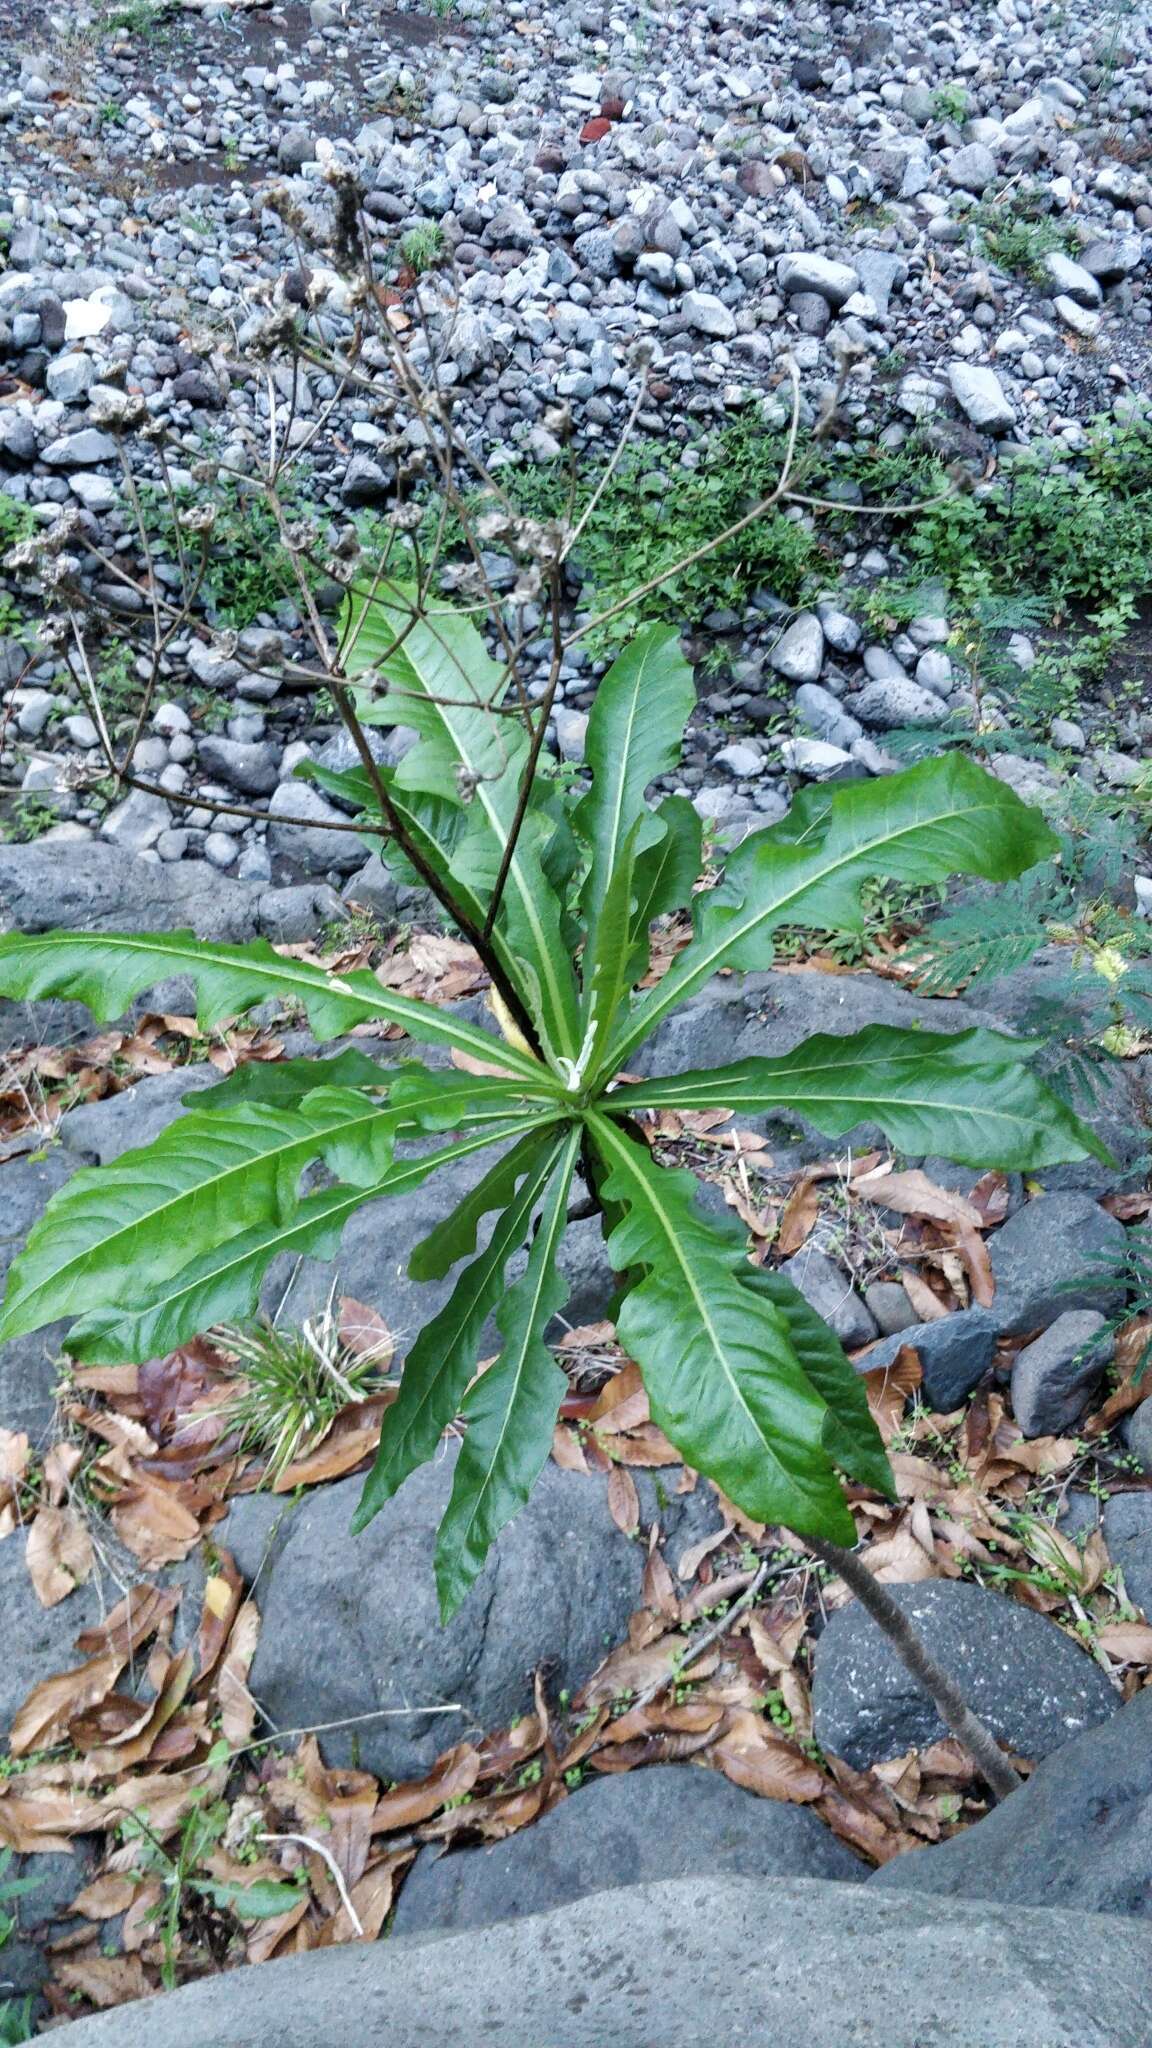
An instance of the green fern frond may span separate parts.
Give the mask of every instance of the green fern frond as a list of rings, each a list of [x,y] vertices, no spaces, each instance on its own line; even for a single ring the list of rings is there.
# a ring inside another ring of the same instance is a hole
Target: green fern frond
[[[993,979],[1027,964],[1049,939],[1049,922],[1035,893],[1006,888],[995,897],[962,906],[938,920],[907,955],[921,993],[932,994]]]

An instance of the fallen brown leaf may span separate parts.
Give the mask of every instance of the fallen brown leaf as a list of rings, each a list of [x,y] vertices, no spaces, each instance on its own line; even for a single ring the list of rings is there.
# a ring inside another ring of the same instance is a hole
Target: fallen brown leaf
[[[818,1219],[820,1208],[819,1186],[814,1178],[804,1178],[797,1182],[790,1194],[781,1213],[779,1229],[774,1248],[781,1258],[790,1257],[802,1248]]]
[[[402,1783],[381,1795],[372,1818],[372,1833],[414,1826],[436,1813],[447,1801],[472,1790],[479,1774],[480,1754],[472,1744],[462,1742],[441,1756],[424,1779]]]
[[[95,1921],[101,1921],[118,1916],[128,1910],[137,1892],[138,1884],[135,1877],[126,1873],[107,1873],[98,1877],[84,1887],[71,1902],[70,1912]]]
[[[247,1680],[259,1637],[260,1617],[254,1602],[250,1599],[241,1606],[234,1622],[225,1655],[220,1666],[216,1689],[220,1705],[220,1732],[233,1748],[239,1748],[250,1739],[256,1718],[256,1706],[248,1687]]]
[[[390,1328],[378,1311],[347,1296],[341,1296],[339,1303],[338,1335],[341,1343],[357,1357],[371,1360],[382,1374],[387,1370],[395,1351],[395,1339]]]
[[[1117,1662],[1152,1665],[1152,1627],[1146,1623],[1118,1623],[1105,1624],[1098,1632],[1097,1639],[1101,1648]]]
[[[284,1468],[273,1481],[272,1492],[289,1494],[301,1486],[319,1484],[347,1475],[374,1453],[379,1441],[383,1414],[396,1397],[396,1390],[390,1391],[350,1404],[339,1413],[319,1444]]]
[[[121,1496],[111,1510],[110,1519],[120,1541],[147,1567],[153,1569],[166,1564],[182,1562],[198,1542],[201,1534],[198,1519],[179,1499],[172,1489],[159,1482],[149,1482],[137,1479]]]
[[[766,1798],[795,1803],[807,1803],[820,1797],[828,1787],[822,1772],[786,1741],[767,1732],[762,1716],[740,1709],[731,1716],[729,1727],[712,1748],[711,1759],[731,1781]]]
[[[131,1589],[99,1626],[85,1630],[76,1639],[76,1647],[89,1656],[119,1650],[125,1663],[145,1641],[163,1625],[179,1606],[181,1595],[179,1589],[144,1585]]]
[[[64,1739],[70,1722],[103,1699],[110,1691],[127,1662],[127,1655],[118,1651],[108,1651],[77,1668],[46,1679],[33,1688],[14,1718],[9,1735],[9,1747],[15,1757],[27,1756],[33,1750],[51,1747]]]
[[[148,1996],[155,1987],[138,1955],[107,1957],[96,1954],[82,1959],[60,1961],[55,1966],[54,1981],[70,1997],[78,1995],[101,2011]]]
[[[90,1578],[95,1562],[93,1544],[87,1523],[77,1510],[70,1506],[44,1506],[38,1512],[28,1534],[25,1555],[28,1571],[38,1599],[45,1608],[54,1607]]]
[[[919,1389],[922,1381],[922,1370],[919,1356],[913,1345],[901,1345],[890,1365],[864,1370],[862,1376],[870,1409],[885,1444],[890,1444],[902,1425],[906,1404],[911,1395]]]
[[[638,1531],[640,1519],[640,1503],[635,1483],[626,1469],[615,1464],[608,1476],[607,1491],[607,1500],[610,1517],[623,1535],[632,1536]]]

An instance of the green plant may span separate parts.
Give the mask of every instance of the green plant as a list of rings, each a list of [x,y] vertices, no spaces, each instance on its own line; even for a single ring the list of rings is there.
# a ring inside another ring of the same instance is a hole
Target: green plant
[[[439,223],[432,221],[422,221],[404,234],[399,242],[399,249],[403,262],[417,278],[430,270],[443,255],[446,245],[444,232]]]
[[[216,1334],[220,1345],[234,1357],[241,1379],[237,1391],[223,1402],[223,1414],[239,1434],[244,1447],[266,1457],[268,1482],[275,1482],[289,1465],[316,1445],[345,1406],[362,1400],[378,1389],[389,1360],[369,1351],[358,1354],[344,1346],[331,1300],[322,1314],[286,1332],[269,1323],[222,1327]],[[377,1075],[369,1060],[361,1062],[360,1077],[374,1083]],[[356,1061],[344,1067],[349,1081],[356,1079]]]
[[[153,34],[160,26],[165,10],[166,0],[119,0],[119,4],[107,5],[97,11],[94,24],[100,32],[120,32],[147,37]]]
[[[100,105],[97,112],[97,118],[102,128],[109,127],[121,128],[126,125],[127,116],[124,106],[117,100],[107,100]]]
[[[437,1548],[436,1573],[444,1615],[459,1607],[498,1532],[524,1501],[547,1457],[564,1380],[543,1338],[565,1295],[556,1262],[577,1166],[599,1206],[622,1293],[615,1313],[621,1343],[645,1376],[654,1419],[692,1467],[708,1474],[753,1518],[838,1544],[855,1540],[837,1474],[889,1491],[888,1466],[857,1379],[832,1336],[783,1275],[751,1266],[739,1225],[703,1213],[691,1174],[655,1163],[637,1121],[658,1108],[797,1111],[833,1137],[876,1121],[897,1148],[1019,1169],[1102,1149],[1027,1065],[1027,1046],[980,1029],[945,1040],[879,1025],[847,1038],[817,1036],[788,1056],[666,1078],[620,1081],[645,1039],[719,970],[767,966],[775,932],[808,921],[848,929],[860,916],[860,887],[877,876],[928,887],[961,871],[1004,883],[1056,849],[1046,823],[970,760],[956,754],[874,782],[804,789],[783,821],[745,839],[715,887],[697,893],[701,823],[682,797],[647,808],[644,790],[674,767],[695,692],[674,631],[649,626],[601,680],[586,736],[591,787],[577,792],[538,772],[538,745],[501,695],[507,681],[468,616],[386,584],[376,595],[346,601],[337,700],[363,745],[361,770],[312,776],[362,810],[362,831],[401,873],[418,872],[488,965],[503,1043],[451,1013],[386,991],[367,970],[337,975],[270,949],[201,943],[187,935],[12,935],[0,941],[0,991],[16,998],[69,995],[112,1017],[150,984],[180,971],[196,982],[205,1026],[271,998],[302,1003],[320,1040],[370,1019],[401,1025],[418,1041],[463,1056],[463,1068],[429,1071],[416,1062],[357,1076],[330,1062],[242,1066],[145,1150],[73,1179],[54,1199],[11,1273],[0,1338],[78,1312],[68,1347],[82,1359],[152,1357],[218,1321],[249,1313],[262,1275],[277,1252],[333,1253],[344,1220],[365,1202],[403,1195],[439,1169],[497,1144],[496,1163],[412,1254],[412,1276],[434,1280],[461,1266],[453,1296],[413,1342],[356,1521],[361,1528],[435,1447],[459,1410],[467,1423]],[[644,990],[652,918],[692,902],[695,936],[656,985]],[[396,770],[372,766],[362,722],[413,726],[420,738]],[[495,1311],[500,1357],[472,1384],[479,1334]],[[301,1194],[303,1169],[321,1158],[339,1179]],[[508,1283],[507,1262],[527,1243],[527,1265]],[[482,1251],[477,1228],[496,1216]]]
[[[938,118],[957,124],[964,122],[969,117],[970,99],[967,89],[956,81],[949,81],[934,90],[932,95],[933,109]]]
[[[569,511],[574,520],[588,515],[577,556],[598,608],[608,608],[655,577],[659,586],[629,607],[589,644],[595,653],[617,648],[646,620],[697,621],[719,606],[740,610],[761,586],[789,604],[803,598],[820,560],[816,541],[806,525],[778,509],[672,576],[660,577],[684,556],[713,543],[747,510],[769,492],[781,468],[784,437],[757,408],[699,444],[697,468],[669,464],[667,442],[642,440],[626,451],[605,491],[596,476],[571,476],[564,464],[510,474],[506,483],[520,511],[547,520]]]
[[[221,1881],[209,1875],[209,1861],[223,1842],[231,1814],[226,1801],[197,1794],[181,1822],[172,1848],[152,1830],[145,1810],[131,1813],[119,1824],[122,1843],[135,1846],[137,1872],[160,1881],[160,1895],[149,1916],[159,1933],[162,1951],[161,1977],[165,1990],[176,1988],[178,1955],[183,1937],[198,1945],[212,1938],[221,1915],[233,1915],[241,1924],[275,1917],[299,1903],[300,1884],[259,1878],[247,1884]],[[228,1745],[221,1743],[218,1748],[226,1754]]]
[[[11,843],[28,843],[38,838],[58,820],[59,810],[57,801],[50,792],[33,792],[16,797],[8,818],[0,829],[0,836]]]
[[[1007,198],[981,202],[971,209],[969,218],[976,227],[983,249],[1001,269],[1020,273],[1039,283],[1049,282],[1044,258],[1055,252],[1071,254],[1078,246],[1074,229],[1045,211],[1043,197],[1024,188],[1015,188]]]
[[[21,1879],[9,1878],[8,1873],[13,1861],[13,1850],[0,1847],[0,1970],[2,1970],[2,1952],[18,1926],[16,1916],[7,1910],[10,1903],[40,1888],[41,1879],[35,1876]],[[20,2000],[0,1999],[0,2048],[13,2048],[33,2038],[32,1999],[28,1997]]]

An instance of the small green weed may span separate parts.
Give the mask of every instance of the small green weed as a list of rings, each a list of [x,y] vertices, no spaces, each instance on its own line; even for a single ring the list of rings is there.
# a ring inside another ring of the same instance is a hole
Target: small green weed
[[[58,803],[50,792],[33,792],[17,797],[0,831],[0,836],[9,843],[29,843],[40,837],[59,817]]]
[[[936,89],[932,96],[934,112],[938,118],[959,125],[968,118],[971,103],[967,89],[956,81],[949,81]]]
[[[165,11],[165,0],[119,0],[119,4],[102,6],[97,12],[94,25],[100,33],[125,33],[146,38],[152,36],[160,28]]]
[[[215,1880],[208,1873],[209,1860],[222,1843],[230,1820],[230,1809],[223,1799],[210,1800],[199,1794],[181,1823],[174,1847],[169,1847],[153,1831],[143,1810],[127,1815],[118,1828],[123,1844],[136,1846],[136,1873],[160,1880],[161,1895],[149,1916],[158,1931],[162,1950],[161,1979],[165,1989],[175,1989],[180,1953],[185,1946],[204,1952],[218,1965],[223,1961],[234,1930],[227,1915],[242,1923],[275,1917],[290,1908],[300,1899],[301,1883],[259,1879],[247,1885]],[[208,1760],[227,1761],[229,1746],[221,1741]]]
[[[442,227],[435,221],[422,221],[404,234],[399,243],[399,252],[404,263],[417,278],[430,270],[443,256],[446,246],[446,239]]]
[[[11,1939],[17,1925],[17,1916],[7,1910],[11,1902],[38,1889],[42,1880],[35,1876],[21,1879],[9,1878],[8,1873],[13,1861],[13,1851],[6,1847],[0,1850],[0,1953]],[[0,2000],[0,2048],[13,2048],[32,2039],[34,2031],[32,2016],[32,1998]],[[0,1974],[3,1969],[2,1955],[0,1955]]]
[[[1007,200],[981,201],[970,212],[968,218],[975,227],[984,252],[1003,270],[1029,277],[1038,284],[1048,281],[1044,258],[1053,253],[1071,254],[1078,245],[1074,229],[1045,210],[1044,198],[1027,188],[1016,188]]]

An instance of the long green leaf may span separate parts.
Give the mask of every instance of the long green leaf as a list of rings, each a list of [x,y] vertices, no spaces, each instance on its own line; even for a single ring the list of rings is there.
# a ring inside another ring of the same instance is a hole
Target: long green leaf
[[[763,1114],[784,1107],[803,1116],[828,1136],[840,1137],[862,1122],[877,1122],[893,1145],[906,1153],[938,1153],[975,1167],[1025,1171],[1091,1155],[1108,1161],[1108,1153],[1095,1136],[1026,1063],[1036,1045],[977,1027],[951,1036],[874,1024],[851,1036],[816,1035],[780,1058],[753,1057],[727,1066],[623,1085],[608,1098],[611,1110],[625,1115],[638,1108],[729,1109],[735,1114]]]
[[[487,1214],[503,1209],[512,1201],[520,1178],[532,1166],[543,1138],[538,1124],[527,1136],[499,1158],[478,1184],[460,1198],[456,1205],[411,1252],[408,1265],[409,1276],[420,1283],[443,1278],[456,1263],[475,1254],[480,1223]]]
[[[78,1358],[102,1362],[137,1362],[165,1354],[217,1323],[244,1319],[254,1309],[264,1273],[279,1254],[334,1258],[344,1225],[356,1210],[378,1199],[403,1197],[441,1168],[496,1143],[521,1138],[527,1127],[522,1123],[485,1129],[417,1158],[396,1163],[376,1187],[332,1186],[305,1197],[282,1222],[266,1221],[195,1258],[163,1281],[152,1274],[145,1283],[128,1275],[119,1301],[84,1316],[69,1332],[68,1349]],[[537,1136],[539,1125],[534,1119],[530,1129]]]
[[[634,931],[647,942],[648,928],[656,917],[688,905],[701,872],[703,823],[689,799],[674,795],[664,798],[651,815],[663,829],[660,837],[637,854]]]
[[[647,965],[647,949],[641,959],[635,936],[632,911],[637,840],[644,821],[638,817],[622,843],[600,907],[595,936],[596,958],[585,965],[587,1019],[585,1044],[581,1051],[581,1067],[586,1074],[596,1074],[628,991]]]
[[[293,1111],[260,1104],[237,1107],[228,1117],[195,1112],[171,1124],[150,1146],[125,1154],[110,1166],[79,1171],[52,1199],[11,1273],[0,1325],[0,1341],[69,1314],[123,1298],[128,1278],[140,1290],[142,1278],[165,1279],[195,1257],[262,1223],[284,1221],[295,1205],[301,1172],[309,1162],[320,1158],[342,1179],[363,1187],[379,1182],[391,1160],[397,1135],[436,1129],[507,1124],[526,1107],[509,1083],[471,1076],[431,1074],[413,1062],[395,1083],[404,1100],[380,1104],[350,1089],[317,1088]],[[544,1100],[535,1115],[549,1113]]]
[[[84,1002],[100,1022],[122,1016],[136,996],[161,981],[175,976],[191,978],[198,990],[198,1020],[206,1030],[267,1000],[303,1006],[318,1040],[336,1037],[370,1019],[396,1025],[418,1041],[447,1047],[547,1084],[547,1070],[529,1055],[468,1025],[448,1010],[385,991],[367,969],[338,977],[308,962],[282,957],[263,939],[241,946],[199,940],[191,931],[156,934],[54,933],[30,936],[16,933],[0,938],[0,996],[25,1000],[60,996]]]
[[[0,1324],[0,1342],[65,1316],[131,1297],[132,1288],[168,1278],[193,1256],[257,1226],[286,1219],[294,1209],[302,1168],[359,1136],[377,1159],[377,1178],[391,1151],[395,1127],[384,1109],[352,1091],[322,1091],[320,1104],[289,1111],[263,1105],[237,1108],[229,1117],[192,1113],[169,1126],[150,1146],[126,1153],[111,1165],[79,1171],[51,1200],[11,1271]]]
[[[862,1376],[851,1366],[837,1337],[783,1272],[748,1264],[740,1275],[740,1284],[767,1298],[783,1318],[793,1347],[807,1378],[828,1406],[822,1437],[830,1458],[848,1476],[890,1498],[894,1497],[895,1487],[883,1442],[869,1409]]]
[[[582,1134],[577,1126],[569,1133],[554,1171],[524,1274],[505,1292],[496,1320],[504,1343],[496,1361],[474,1384],[463,1405],[467,1429],[457,1462],[450,1499],[438,1532],[435,1567],[442,1619],[446,1622],[456,1612],[482,1568],[492,1542],[526,1500],[549,1455],[557,1412],[567,1383],[543,1341],[548,1322],[567,1297],[567,1286],[556,1267],[556,1252],[565,1227],[568,1194]]]
[[[592,774],[592,789],[575,810],[575,823],[591,852],[591,863],[582,894],[587,930],[585,952],[586,964],[598,959],[598,928],[604,902],[626,840],[644,814],[646,787],[678,762],[683,731],[696,700],[692,672],[682,653],[676,628],[653,623],[641,629],[600,681],[590,716],[585,745],[585,761]]]
[[[642,1268],[645,1277],[627,1291],[616,1319],[620,1342],[643,1373],[654,1419],[689,1464],[715,1480],[733,1501],[757,1519],[851,1543],[855,1528],[845,1506],[825,1441],[827,1406],[802,1369],[785,1317],[774,1304],[741,1283],[747,1252],[741,1232],[703,1215],[696,1200],[696,1182],[689,1172],[661,1168],[608,1118],[592,1113],[588,1132],[607,1173],[603,1192],[623,1212],[609,1239],[609,1254],[618,1273]]]
[[[453,871],[475,888],[483,881],[491,892],[513,830],[529,741],[520,721],[499,717],[497,707],[508,685],[470,619],[446,606],[423,607],[415,590],[385,581],[372,595],[347,599],[341,642],[346,671],[353,679],[376,667],[391,685],[385,699],[361,701],[361,716],[377,722],[407,724],[421,736],[395,772],[395,786],[459,802],[466,801],[475,828],[453,858]],[[533,820],[521,834],[508,871],[500,922],[512,951],[530,970],[547,1038],[556,1055],[572,1057],[578,1037],[575,979],[562,938],[559,904],[542,870]]]
[[[539,1103],[542,1112],[558,1106],[558,1097],[550,1081],[545,1088],[519,1081],[516,1077],[479,1076],[454,1070],[431,1071],[417,1061],[402,1063],[389,1095],[389,1111],[397,1118],[399,1127],[431,1132],[454,1129],[481,1119],[505,1119],[519,1115],[531,1102]]]
[[[248,1060],[208,1089],[192,1090],[180,1098],[184,1106],[215,1115],[243,1104],[264,1103],[291,1110],[321,1087],[364,1088],[387,1092],[395,1076],[396,1067],[373,1060],[355,1048],[350,1048],[329,1059],[303,1057],[284,1060]]]
[[[569,1140],[546,1132],[521,1142],[501,1165],[515,1161],[523,1181],[496,1222],[487,1246],[461,1273],[448,1304],[421,1330],[405,1359],[399,1395],[385,1415],[378,1452],[352,1523],[354,1533],[365,1527],[417,1466],[432,1456],[441,1435],[458,1410],[476,1369],[477,1349],[485,1323],[503,1298],[505,1269],[512,1254],[524,1243],[535,1210]]]
[[[696,898],[695,936],[661,981],[635,1008],[612,1045],[617,1070],[660,1020],[722,967],[759,970],[771,964],[773,932],[797,921],[844,929],[860,923],[860,885],[871,876],[923,884],[965,872],[996,881],[1009,879],[1057,850],[1058,842],[1039,813],[967,757],[956,751],[889,777],[842,786],[833,793],[815,786],[799,795],[785,820],[748,837],[731,857],[719,887]]]

